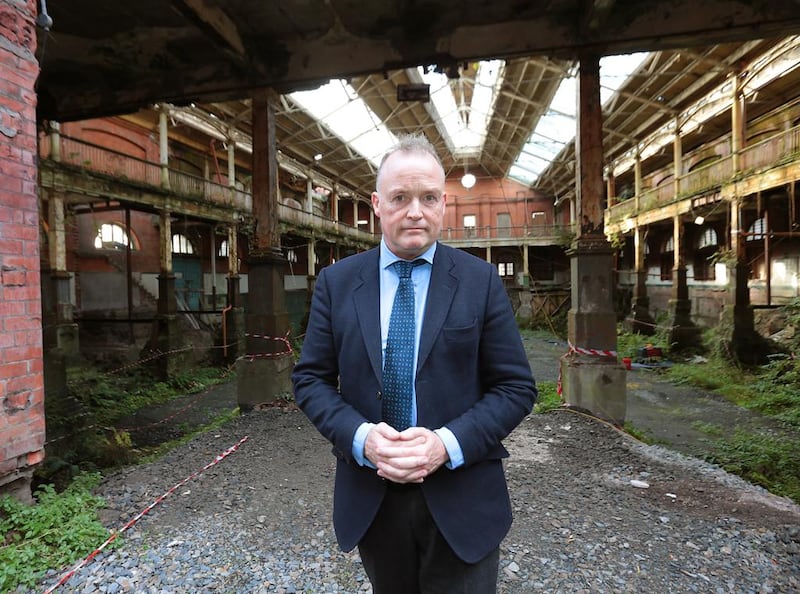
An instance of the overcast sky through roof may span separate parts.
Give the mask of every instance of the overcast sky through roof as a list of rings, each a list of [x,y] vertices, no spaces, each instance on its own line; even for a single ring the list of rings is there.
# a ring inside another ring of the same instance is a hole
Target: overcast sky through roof
[[[546,114],[541,118],[510,171],[508,176],[529,186],[537,180],[538,176],[566,145],[574,139],[576,132],[576,112],[577,96],[576,75],[572,75],[563,79]],[[604,106],[614,93],[647,57],[647,53],[603,57],[600,61],[601,102]]]
[[[435,118],[456,160],[464,162],[477,159],[485,142],[487,126],[502,79],[504,62],[500,60],[479,62],[470,105],[458,105],[452,89],[459,79],[448,79],[445,74],[419,69],[419,76],[430,85],[431,102],[427,109],[435,111]],[[383,155],[395,142],[395,137],[361,99],[346,80],[335,79],[314,90],[297,92],[289,95],[295,102],[365,158],[377,165]],[[564,78],[547,112],[541,119],[509,173],[510,177],[527,185],[534,183],[539,174],[574,137],[576,130],[576,79],[574,74]],[[603,57],[600,62],[601,86],[601,100],[603,105],[646,57],[646,53]]]

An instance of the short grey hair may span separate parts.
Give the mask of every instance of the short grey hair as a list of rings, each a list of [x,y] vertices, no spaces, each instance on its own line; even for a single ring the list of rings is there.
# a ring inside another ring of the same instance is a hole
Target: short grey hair
[[[384,164],[389,157],[396,152],[421,153],[427,154],[433,157],[438,165],[444,170],[443,164],[432,143],[421,133],[401,135],[398,139],[397,143],[388,150],[383,156],[379,165],[376,177],[376,186],[377,181],[380,177]]]

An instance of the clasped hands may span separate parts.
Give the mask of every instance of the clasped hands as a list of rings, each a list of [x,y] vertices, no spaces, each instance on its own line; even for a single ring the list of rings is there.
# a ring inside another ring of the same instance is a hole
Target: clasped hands
[[[448,453],[443,443],[437,434],[429,429],[421,427],[412,427],[399,432],[386,423],[382,422],[373,427],[367,435],[364,448],[365,455],[377,468],[378,475],[387,480],[399,483],[420,483],[448,460]]]

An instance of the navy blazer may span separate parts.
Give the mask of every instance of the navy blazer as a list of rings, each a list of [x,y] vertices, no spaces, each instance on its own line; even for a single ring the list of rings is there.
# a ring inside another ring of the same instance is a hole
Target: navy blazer
[[[532,409],[537,391],[507,294],[493,266],[467,253],[439,243],[435,253],[420,341],[416,376],[417,424],[433,430],[445,426],[453,432],[464,452],[465,464],[454,471],[444,467],[425,479],[422,488],[434,520],[454,552],[465,562],[477,562],[499,545],[511,525],[511,508],[501,460],[509,455],[501,442]],[[345,258],[321,271],[315,287],[305,340],[292,376],[296,402],[324,437],[332,443],[337,462],[334,495],[334,525],[340,547],[347,552],[358,544],[374,518],[387,486],[374,470],[360,466],[352,457],[352,441],[357,428],[364,422],[381,422],[382,360],[379,303],[379,248]]]

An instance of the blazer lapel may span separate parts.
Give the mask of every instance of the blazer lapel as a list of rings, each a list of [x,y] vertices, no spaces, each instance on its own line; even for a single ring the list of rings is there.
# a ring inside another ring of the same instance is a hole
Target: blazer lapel
[[[453,262],[446,248],[440,242],[435,253],[430,282],[419,347],[417,369],[422,367],[430,353],[433,345],[440,332],[445,320],[458,285],[458,278],[452,274]]]
[[[371,258],[362,267],[359,272],[361,284],[354,289],[353,296],[354,308],[371,366],[380,383],[382,379],[382,351],[380,325],[380,291],[378,279],[379,250],[375,249]]]

